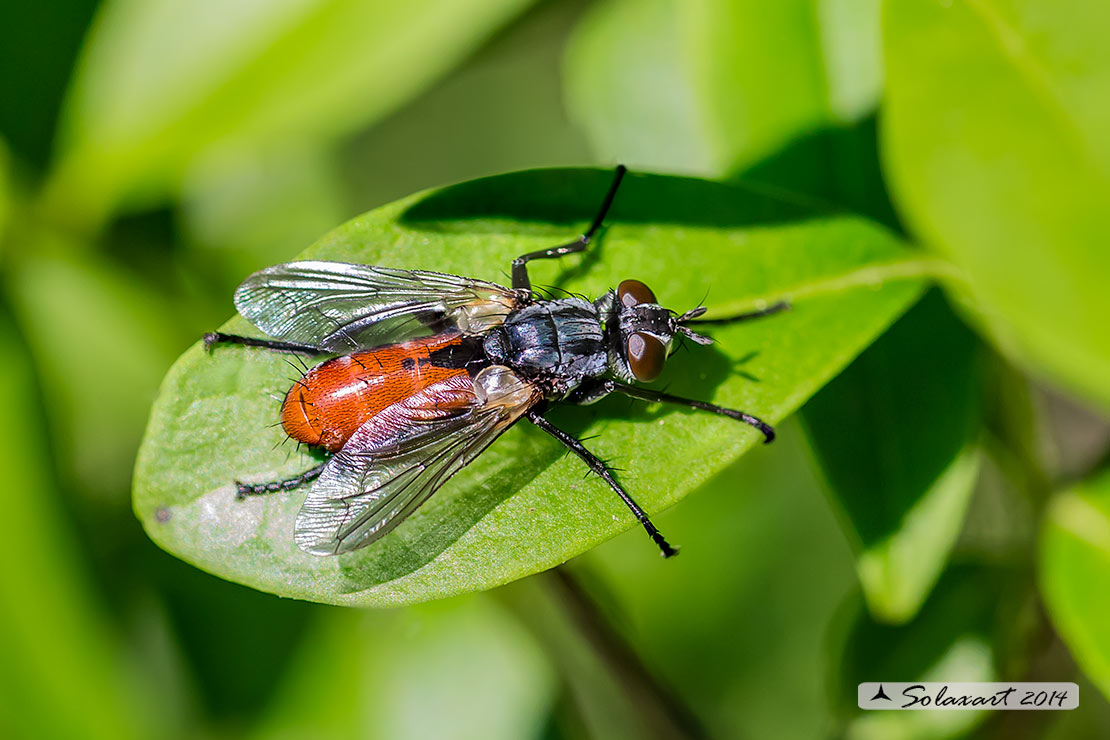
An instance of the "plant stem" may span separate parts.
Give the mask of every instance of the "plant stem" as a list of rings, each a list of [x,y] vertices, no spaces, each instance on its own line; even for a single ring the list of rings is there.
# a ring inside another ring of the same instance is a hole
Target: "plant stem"
[[[667,740],[698,740],[709,736],[699,719],[674,690],[652,673],[629,643],[609,621],[589,593],[565,566],[560,567],[497,591],[546,649],[550,659],[562,675],[583,724],[597,737],[629,736]]]

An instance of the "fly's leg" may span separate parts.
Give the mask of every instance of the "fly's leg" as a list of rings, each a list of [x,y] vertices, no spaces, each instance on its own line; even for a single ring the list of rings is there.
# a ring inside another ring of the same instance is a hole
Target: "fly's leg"
[[[211,352],[214,346],[218,344],[237,344],[268,349],[276,351],[300,353],[310,355],[335,354],[311,345],[267,339],[248,337],[217,332],[210,332],[205,334],[203,338],[205,349]]]
[[[512,261],[512,288],[520,290],[531,291],[531,285],[527,270],[526,263],[534,259],[553,258],[585,250],[601,225],[611,206],[619,186],[627,170],[623,165],[619,165],[616,169],[613,181],[598,213],[586,232],[576,240],[567,244],[525,254]]]
[[[570,403],[585,405],[592,403],[614,392],[648,402],[661,402],[687,406],[694,409],[708,411],[740,421],[756,428],[765,436],[764,443],[770,443],[775,439],[775,433],[773,427],[755,416],[741,411],[730,409],[694,399],[689,399],[661,392],[624,384],[610,379],[605,379],[588,384],[584,384],[569,395],[565,400]]]
[[[707,411],[728,417],[747,424],[759,430],[765,437],[764,444],[774,441],[775,435],[773,427],[755,416],[742,411],[730,409],[694,399],[689,399],[661,392],[624,384],[607,379],[604,384],[612,392],[616,392],[637,399],[649,402],[661,402],[682,405],[699,410]]]
[[[298,475],[285,479],[263,483],[246,483],[234,481],[237,489],[236,498],[242,500],[249,496],[262,495],[294,489],[319,477],[326,463],[322,463]]]
[[[567,403],[577,405],[590,405],[609,395],[613,390],[612,381],[599,379],[587,379],[563,399]]]
[[[217,332],[210,332],[204,335],[204,346],[210,353],[216,344],[237,344],[268,349],[273,351],[292,352],[311,355],[333,354],[310,345],[234,335]],[[234,480],[237,489],[236,498],[241,501],[248,496],[261,495],[294,489],[317,478],[322,471],[326,463],[322,463],[298,475],[289,478],[263,483],[245,483]]]
[[[600,476],[617,494],[628,507],[660,549],[664,557],[671,557],[677,554],[678,550],[670,545],[651,521],[646,513],[632,498],[615,479],[607,465],[587,449],[578,439],[554,426],[537,411],[533,410],[527,413],[527,418],[538,427],[558,440],[583,460],[592,472]]]

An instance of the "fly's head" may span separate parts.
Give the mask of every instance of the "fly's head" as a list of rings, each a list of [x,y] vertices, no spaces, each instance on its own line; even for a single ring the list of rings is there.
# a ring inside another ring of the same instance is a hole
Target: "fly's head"
[[[699,344],[711,344],[712,340],[692,331],[684,322],[702,315],[706,309],[702,306],[680,315],[659,305],[653,292],[643,282],[625,279],[611,295],[612,306],[607,329],[609,336],[609,370],[623,381],[651,382],[660,375],[667,358],[676,346],[675,337],[680,334]]]

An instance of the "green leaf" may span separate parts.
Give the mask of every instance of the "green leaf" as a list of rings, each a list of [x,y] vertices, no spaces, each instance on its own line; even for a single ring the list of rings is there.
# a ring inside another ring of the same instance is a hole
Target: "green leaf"
[[[10,153],[4,140],[0,136],[0,248],[2,250],[11,215],[13,194],[10,178]]]
[[[81,483],[82,488],[119,503],[126,503],[131,462],[140,440],[149,402],[156,394],[159,379],[181,345],[166,317],[173,315],[167,300],[115,263],[95,259],[78,246],[39,231],[28,251],[10,265],[5,283],[43,379],[48,412],[61,437],[63,469]],[[75,360],[74,337],[81,338],[80,359]],[[112,434],[105,434],[105,419],[111,419]]]
[[[345,197],[339,174],[331,156],[319,150],[298,150],[290,148],[273,157],[242,158],[210,168],[197,167],[185,184],[181,205],[182,227],[188,242],[201,250],[198,260],[207,265],[216,265],[231,280],[262,267],[276,255],[292,255],[313,239],[350,214],[343,207]]]
[[[79,551],[69,527],[50,464],[35,371],[6,305],[0,305],[0,382],[9,392],[5,412],[12,423],[0,428],[0,463],[5,471],[4,515],[0,518],[0,535],[11,556],[0,559],[0,646],[5,668],[0,673],[0,733],[7,737],[149,738],[162,703],[155,692],[144,690],[133,671],[120,637],[93,587],[94,580],[86,570],[86,553]]]
[[[875,617],[886,622],[905,622],[917,612],[939,575],[958,536],[977,477],[978,461],[976,446],[980,415],[980,350],[973,334],[954,316],[938,292],[932,292],[807,404],[803,413],[813,447],[858,550],[857,568],[868,606]]]
[[[527,424],[506,434],[399,529],[373,547],[339,557],[317,558],[298,551],[290,533],[304,493],[235,501],[233,479],[268,480],[306,470],[316,459],[280,446],[284,433],[273,427],[280,397],[292,382],[287,357],[242,347],[222,347],[209,357],[198,343],[177,362],[164,383],[136,464],[134,508],[153,539],[168,551],[222,577],[284,595],[342,604],[387,605],[425,600],[493,586],[554,566],[635,524],[619,500],[555,442]],[[796,303],[793,312],[717,331],[718,347],[678,353],[660,380],[677,393],[749,410],[774,422],[785,418],[886,328],[921,293],[921,277],[935,266],[908,252],[885,230],[860,218],[818,212],[748,190],[675,177],[630,175],[617,199],[603,239],[584,256],[536,263],[532,280],[596,296],[626,276],[646,280],[666,304],[684,311],[708,296],[715,314],[743,310],[785,297]],[[612,174],[586,170],[544,170],[484,179],[411,197],[354,219],[302,253],[304,257],[432,269],[503,282],[512,257],[566,240],[592,216]],[[677,502],[760,440],[757,432],[731,420],[678,410],[644,407],[612,399],[589,409],[559,409],[552,420],[577,435],[601,434],[590,446],[602,457],[618,456],[630,492],[651,512]],[[247,322],[234,318],[226,330],[249,333]]]
[[[496,173],[543,167],[596,164],[583,134],[567,120],[559,67],[570,31],[584,11],[578,2],[540,2],[433,87],[343,147],[338,158],[348,192],[347,203],[384,204],[435,184],[460,182]]]
[[[304,643],[296,650],[290,667],[256,730],[245,735],[253,740],[282,740],[293,737],[310,737],[324,740],[357,737],[369,740],[400,740],[428,738],[509,740],[540,736],[558,688],[542,653],[525,629],[491,599],[466,598],[399,611],[331,610],[323,613]]]
[[[980,302],[983,321],[1001,347],[1040,374],[1110,409],[1110,335],[1105,325],[1110,303],[1104,280],[1110,272],[1110,222],[1104,217],[1110,196],[1110,49],[1103,33],[1110,23],[1110,4],[1099,2],[1019,3],[1012,0],[907,0],[889,3],[885,19],[885,48],[888,79],[883,132],[886,169],[901,213],[924,240],[953,259],[966,272],[972,296]]]
[[[1106,696],[1110,697],[1110,471],[1057,496],[1052,502],[1044,525],[1039,555],[1039,580],[1041,592],[1053,623],[1081,668]]]
[[[997,669],[1000,615],[1010,618],[1023,602],[1013,596],[1022,590],[1022,572],[1009,570],[959,566],[946,570],[932,596],[910,622],[895,626],[876,622],[861,608],[848,629],[842,653],[831,657],[837,672],[833,693],[846,726],[832,735],[853,740],[948,740],[963,737],[990,714],[983,711],[939,711],[880,712],[862,711],[857,708],[857,687],[860,682],[881,680],[924,681],[950,681],[956,676],[965,681],[1000,681]]]
[[[527,5],[530,0],[415,0],[405,3],[366,2],[362,0],[280,0],[229,5],[221,0],[203,0],[186,4],[115,0],[104,5],[87,42],[64,113],[60,154],[46,199],[57,215],[84,224],[96,224],[123,199],[152,199],[173,187],[197,159],[248,150],[282,148],[292,142],[302,146],[348,133],[395,109],[476,48],[491,33]]]
[[[723,175],[753,164],[797,138],[829,125],[856,122],[874,109],[882,82],[878,0],[782,0],[774,3],[740,0],[610,0],[599,4],[586,15],[568,49],[566,65],[566,96],[571,117],[585,129],[598,155],[635,165],[708,175]]]

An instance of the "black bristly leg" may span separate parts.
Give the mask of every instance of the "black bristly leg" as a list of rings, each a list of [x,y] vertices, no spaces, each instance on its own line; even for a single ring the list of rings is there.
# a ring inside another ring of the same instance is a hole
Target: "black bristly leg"
[[[600,400],[612,392],[612,381],[601,379],[587,379],[567,395],[562,401],[570,404],[581,405],[590,405]]]
[[[226,343],[257,347],[278,351],[290,352],[313,355],[335,354],[326,350],[310,345],[267,339],[248,337],[217,332],[210,332],[205,334],[203,339],[206,350],[211,351],[216,344]]]
[[[631,511],[660,549],[664,557],[671,557],[677,554],[678,550],[670,545],[651,521],[646,513],[618,483],[605,463],[594,455],[576,438],[551,424],[538,411],[532,410],[527,413],[527,418],[538,427],[552,436],[581,458],[593,472],[601,477],[618,495]]]
[[[665,393],[623,384],[615,381],[607,380],[604,385],[612,392],[616,392],[637,399],[649,402],[659,402],[683,405],[694,409],[707,411],[728,417],[740,421],[758,429],[765,437],[764,444],[774,441],[775,433],[773,427],[755,416],[741,411],[726,408],[702,401],[680,397]]]
[[[236,498],[243,501],[247,496],[260,495],[291,490],[315,479],[319,476],[326,464],[322,463],[296,476],[272,482],[251,484],[234,481],[237,488]]]
[[[525,254],[512,261],[512,288],[531,291],[531,285],[527,270],[527,262],[532,260],[557,257],[585,250],[601,225],[611,206],[618,188],[626,172],[626,168],[620,164],[616,169],[613,181],[598,213],[586,232],[576,240],[567,244]]]

